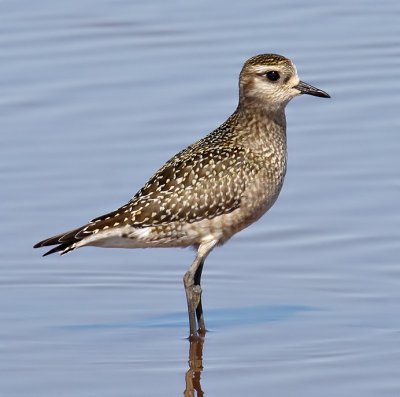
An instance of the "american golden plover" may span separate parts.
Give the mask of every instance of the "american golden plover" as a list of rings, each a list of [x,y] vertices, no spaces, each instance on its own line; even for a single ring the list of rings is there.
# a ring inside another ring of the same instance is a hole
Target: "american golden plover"
[[[195,259],[183,278],[187,301],[191,336],[204,335],[205,327],[202,307],[200,282],[204,261],[213,248],[224,243],[236,233],[258,220],[275,202],[281,189],[286,170],[287,159],[285,106],[295,96],[305,94],[329,98],[327,93],[299,80],[295,66],[292,61],[282,56],[273,54],[263,54],[252,57],[244,63],[239,80],[239,103],[233,114],[217,129],[172,157],[136,194],[129,202],[113,212],[103,215],[82,226],[39,242],[34,248],[57,245],[44,255],[58,252],[62,255],[77,248],[88,246],[126,248],[169,247],[194,247],[198,250]]]

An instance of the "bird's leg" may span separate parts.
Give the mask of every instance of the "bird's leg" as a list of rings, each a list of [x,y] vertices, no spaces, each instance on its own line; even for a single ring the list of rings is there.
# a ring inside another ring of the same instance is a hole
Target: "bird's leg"
[[[199,301],[196,309],[196,313],[198,328],[198,332],[200,336],[204,336],[206,332],[201,298],[202,291],[201,286],[201,278],[204,262],[204,257],[198,268],[195,274],[194,279],[194,285],[200,287],[198,288],[199,296]]]
[[[196,312],[201,299],[201,287],[195,284],[195,275],[199,267],[204,260],[198,253],[194,261],[189,269],[185,274],[183,279],[184,283],[187,301],[188,309],[190,332],[190,337],[194,337],[197,333]]]
[[[198,317],[199,326],[204,330],[204,320],[202,315],[201,300],[201,288],[199,284],[200,283],[201,271],[205,259],[217,242],[216,240],[210,240],[199,244],[198,251],[196,257],[189,269],[185,274],[183,278],[187,300],[190,331],[190,337],[195,337],[197,333],[196,313]],[[198,284],[194,281],[198,281]],[[199,267],[200,271],[198,273]]]

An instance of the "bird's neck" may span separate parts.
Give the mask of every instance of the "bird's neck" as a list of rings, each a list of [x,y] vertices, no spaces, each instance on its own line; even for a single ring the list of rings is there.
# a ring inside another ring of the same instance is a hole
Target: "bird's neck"
[[[285,108],[281,105],[267,105],[256,100],[252,100],[248,98],[240,100],[238,106],[237,111],[243,118],[248,119],[254,118],[260,120],[270,120],[283,127],[286,127],[285,112],[284,113]]]
[[[238,121],[241,128],[240,139],[246,143],[246,146],[250,146],[254,149],[265,151],[274,146],[281,151],[286,151],[286,119],[283,107],[276,108],[270,107],[246,100],[240,102],[235,113]]]

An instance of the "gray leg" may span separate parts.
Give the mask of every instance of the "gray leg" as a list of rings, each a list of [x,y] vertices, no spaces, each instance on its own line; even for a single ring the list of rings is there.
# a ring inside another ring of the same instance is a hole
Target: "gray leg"
[[[187,300],[190,331],[190,337],[196,336],[197,332],[196,313],[199,313],[198,318],[203,318],[201,305],[199,309],[199,305],[201,302],[201,287],[195,283],[195,279],[200,282],[201,272],[197,273],[199,268],[202,268],[205,259],[218,241],[213,240],[201,243],[198,249],[196,257],[189,269],[185,274],[183,278]],[[199,323],[199,327],[201,326],[204,330],[204,319],[202,319]]]

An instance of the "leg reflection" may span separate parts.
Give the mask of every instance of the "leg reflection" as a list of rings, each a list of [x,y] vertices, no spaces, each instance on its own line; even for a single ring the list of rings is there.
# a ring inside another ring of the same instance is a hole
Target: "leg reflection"
[[[186,388],[184,392],[184,397],[203,397],[204,395],[201,386],[201,373],[203,369],[202,360],[203,349],[204,339],[200,337],[195,338],[191,338],[190,342],[189,353],[189,361],[188,359],[189,368],[185,376]]]

